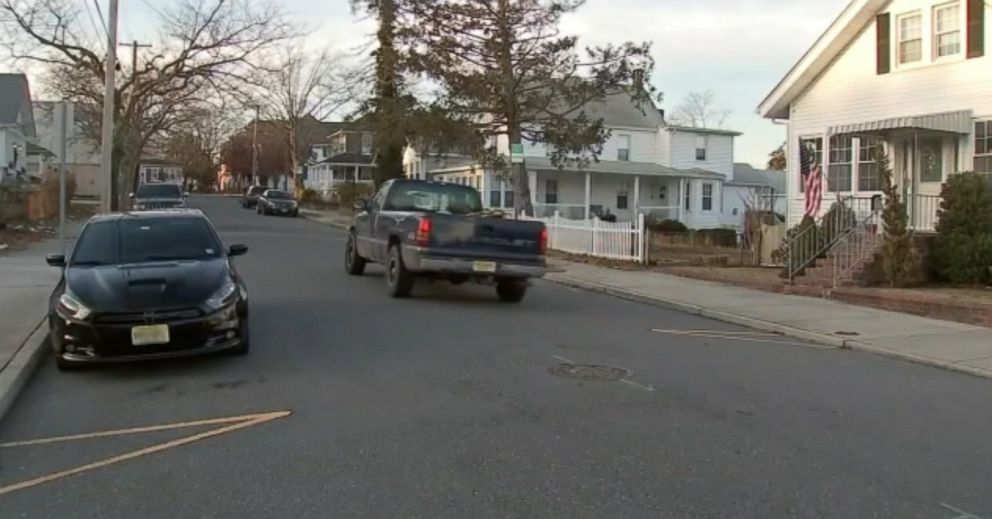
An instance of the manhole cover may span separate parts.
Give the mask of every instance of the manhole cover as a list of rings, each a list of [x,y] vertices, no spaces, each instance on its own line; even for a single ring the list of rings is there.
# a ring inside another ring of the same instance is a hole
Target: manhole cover
[[[566,363],[562,363],[549,368],[549,372],[557,376],[582,380],[587,381],[615,381],[629,377],[633,374],[630,370],[622,368],[598,365],[582,365]]]

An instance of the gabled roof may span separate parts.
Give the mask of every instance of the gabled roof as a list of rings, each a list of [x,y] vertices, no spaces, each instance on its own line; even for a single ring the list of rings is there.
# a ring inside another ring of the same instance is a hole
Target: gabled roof
[[[640,128],[656,130],[665,124],[663,114],[649,98],[645,98],[638,106],[629,93],[621,93],[606,96],[603,100],[588,103],[582,108],[592,121],[601,118],[605,127],[617,127]]]
[[[766,118],[789,119],[789,107],[793,100],[804,92],[854,40],[873,19],[875,15],[892,0],[852,0],[834,21],[761,103],[758,108],[758,113]]]
[[[696,168],[690,169],[678,169],[651,163],[620,161],[604,161],[592,162],[584,166],[567,166],[560,168],[554,165],[549,158],[535,157],[527,157],[526,162],[527,169],[546,171],[572,171],[636,175],[664,177],[683,177],[720,180],[724,180],[726,176],[710,171]]]
[[[29,85],[26,75],[19,73],[2,73],[0,77],[0,124],[13,125],[20,125],[22,133],[27,137],[36,137],[36,133],[33,115]]]
[[[749,164],[743,163],[734,163],[734,178],[732,182],[728,182],[727,185],[731,185],[753,187],[765,187],[773,189],[779,193],[784,193],[786,189],[786,173],[783,171],[765,170],[757,169]]]

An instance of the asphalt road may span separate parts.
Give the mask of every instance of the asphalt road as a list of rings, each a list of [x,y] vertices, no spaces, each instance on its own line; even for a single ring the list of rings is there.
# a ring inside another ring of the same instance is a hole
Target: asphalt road
[[[488,286],[417,286],[413,300],[389,300],[380,268],[372,267],[364,278],[347,277],[343,270],[344,233],[306,220],[256,216],[229,198],[195,198],[193,203],[210,214],[227,243],[245,242],[252,250],[237,262],[251,292],[253,351],[247,357],[218,357],[60,373],[46,361],[0,426],[0,443],[292,410],[292,414],[210,436],[205,434],[249,419],[0,448],[0,515],[4,517],[375,517],[545,517],[634,518],[683,517],[992,518],[992,381],[854,352],[819,348],[690,315],[539,282],[521,305],[500,304]],[[552,374],[551,369],[567,361],[631,369],[627,382],[584,381]],[[651,329],[720,331],[723,337],[655,333]],[[98,465],[64,477],[63,471],[93,463]],[[26,488],[2,491],[27,480]]]

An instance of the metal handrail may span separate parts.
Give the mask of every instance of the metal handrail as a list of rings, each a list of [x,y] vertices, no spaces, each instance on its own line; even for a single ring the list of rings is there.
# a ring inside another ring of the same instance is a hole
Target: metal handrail
[[[837,197],[836,204],[840,206],[838,210],[829,211],[812,225],[797,234],[782,245],[788,249],[786,270],[788,281],[793,282],[795,277],[852,230],[859,223],[855,211],[849,207],[849,202],[854,201],[854,197]],[[851,214],[855,215],[852,220]]]
[[[882,240],[885,234],[881,230],[881,210],[873,210],[871,214],[848,232],[834,247],[832,252],[836,251],[832,256],[832,275],[833,287],[836,288],[840,282],[849,277],[856,267],[862,264],[866,258],[877,251],[878,245]]]

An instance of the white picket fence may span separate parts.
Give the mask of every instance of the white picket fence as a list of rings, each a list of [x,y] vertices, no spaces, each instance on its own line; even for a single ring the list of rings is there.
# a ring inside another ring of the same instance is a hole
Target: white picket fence
[[[604,222],[594,218],[590,220],[575,220],[563,218],[556,212],[554,216],[549,218],[538,218],[523,216],[524,219],[543,222],[547,227],[549,235],[549,248],[569,253],[625,261],[646,263],[646,239],[644,215],[640,214],[636,222]]]

